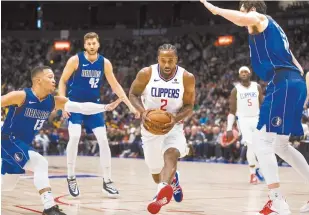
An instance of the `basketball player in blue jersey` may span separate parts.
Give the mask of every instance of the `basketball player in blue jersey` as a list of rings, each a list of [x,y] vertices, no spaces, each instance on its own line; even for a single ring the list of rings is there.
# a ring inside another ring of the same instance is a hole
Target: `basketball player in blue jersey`
[[[108,110],[112,110],[117,107],[121,100],[119,99],[111,104],[107,105],[103,105],[89,102],[83,103],[73,102],[64,97],[51,95],[54,91],[56,85],[53,72],[50,67],[44,66],[40,66],[33,69],[31,73],[32,84],[32,88],[27,88],[23,90],[11,92],[5,95],[1,96],[1,107],[5,107],[9,106],[9,112],[2,127],[1,138],[1,152],[2,164],[1,168],[2,180],[2,190],[12,190],[15,186],[19,178],[19,175],[25,173],[25,169],[34,172],[34,184],[41,196],[44,207],[43,215],[65,215],[54,202],[48,177],[48,163],[45,158],[31,148],[31,144],[36,133],[42,128],[44,123],[48,118],[54,109],[60,109],[72,112],[86,114],[96,114]]]
[[[139,114],[132,105],[128,99],[124,91],[116,79],[113,73],[113,68],[110,61],[98,53],[98,50],[100,46],[98,34],[91,32],[84,35],[84,47],[86,51],[78,53],[69,59],[65,67],[59,83],[59,95],[64,96],[67,94],[68,98],[72,101],[83,102],[100,102],[100,90],[103,80],[104,75],[116,95],[123,98],[125,103],[134,114],[138,117]],[[85,127],[93,132],[97,139],[100,150],[100,162],[102,167],[103,177],[103,187],[102,191],[110,197],[117,197],[119,194],[118,190],[114,187],[111,177],[111,153],[108,142],[105,124],[102,113],[88,116],[81,114],[79,114],[64,112],[63,116],[70,119],[68,129],[70,138],[67,147],[67,160],[68,178],[67,178],[69,193],[74,197],[79,196],[80,192],[77,183],[75,173],[75,166],[78,150],[78,145],[81,134],[81,124],[83,123]]]
[[[282,215],[291,214],[289,207],[280,191],[280,187],[277,163],[275,153],[287,162],[300,174],[309,182],[309,167],[303,155],[295,149],[289,143],[289,135],[302,136],[303,132],[301,121],[303,107],[306,97],[306,85],[303,75],[303,69],[293,55],[290,49],[288,40],[283,30],[270,16],[266,15],[266,5],[264,1],[240,1],[240,11],[224,9],[215,6],[205,0],[201,0],[205,7],[215,15],[219,15],[239,26],[243,26],[248,29],[251,64],[255,73],[264,81],[269,82],[266,91],[266,95],[260,109],[259,121],[253,139],[252,147],[257,156],[267,184],[270,191],[269,196],[270,199],[262,210],[257,214],[278,214]]]

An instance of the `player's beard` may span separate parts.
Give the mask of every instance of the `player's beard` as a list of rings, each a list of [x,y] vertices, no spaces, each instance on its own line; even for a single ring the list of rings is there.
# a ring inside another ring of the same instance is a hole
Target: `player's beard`
[[[91,56],[92,55],[96,55],[97,54],[97,50],[92,50],[94,51],[87,50],[87,54]]]

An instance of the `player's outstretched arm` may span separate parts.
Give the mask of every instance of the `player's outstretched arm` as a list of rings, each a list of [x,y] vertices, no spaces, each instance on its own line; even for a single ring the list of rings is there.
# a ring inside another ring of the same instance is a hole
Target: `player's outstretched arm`
[[[1,96],[1,107],[5,107],[13,105],[21,106],[24,102],[26,98],[26,94],[25,91],[13,91],[5,95]]]
[[[246,14],[236,10],[225,9],[217,7],[205,0],[200,0],[204,5],[207,9],[215,15],[219,15],[230,21],[239,26],[248,26],[257,25],[261,22],[266,18],[265,16],[254,11],[251,11]]]
[[[131,103],[129,100],[122,87],[118,82],[114,75],[113,70],[112,64],[111,63],[108,59],[104,58],[104,68],[105,76],[113,91],[119,98],[123,98],[123,102],[127,105],[131,112],[134,113],[136,118],[139,118],[140,114],[139,113]]]
[[[66,96],[66,85],[68,81],[76,69],[77,69],[78,65],[78,58],[75,54],[75,56],[73,56],[68,60],[66,65],[61,76],[59,83],[59,96]]]
[[[168,131],[172,129],[176,123],[177,123],[183,120],[193,114],[193,110],[195,101],[195,79],[194,75],[186,71],[185,71],[183,79],[184,90],[183,99],[183,105],[182,107],[176,115],[174,118],[172,114],[171,115],[172,118],[171,122],[164,125],[164,130],[162,131]]]
[[[115,108],[124,100],[120,98],[113,102],[107,105],[99,104],[88,102],[81,103],[75,102],[73,102],[69,100],[65,97],[59,96],[55,96],[55,109],[60,109],[68,112],[79,113],[87,115],[90,115],[100,113],[106,111],[111,111],[115,109]]]
[[[149,67],[145,67],[147,68],[144,68],[138,72],[136,77],[131,86],[129,93],[129,99],[132,104],[140,113],[141,115],[145,110],[141,100],[141,96],[147,85],[150,79],[151,75],[151,70]]]

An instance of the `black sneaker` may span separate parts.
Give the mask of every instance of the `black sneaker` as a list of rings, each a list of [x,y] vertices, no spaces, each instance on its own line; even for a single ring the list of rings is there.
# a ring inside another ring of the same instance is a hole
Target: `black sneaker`
[[[114,186],[113,188],[113,183],[110,179],[108,182],[105,182],[104,180],[103,178],[103,188],[102,191],[106,194],[107,194],[108,197],[113,198],[118,198],[119,196],[119,192]]]
[[[76,178],[72,178],[72,179],[67,178],[68,188],[70,195],[74,197],[78,197],[80,193],[79,190],[77,183]]]
[[[43,215],[65,215],[67,214],[63,213],[61,209],[60,210],[58,205],[56,205],[51,208],[47,209],[45,209],[42,214]]]

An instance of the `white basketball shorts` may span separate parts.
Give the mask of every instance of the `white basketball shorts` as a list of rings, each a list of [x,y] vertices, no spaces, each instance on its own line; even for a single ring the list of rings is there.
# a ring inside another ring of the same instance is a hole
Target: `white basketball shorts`
[[[256,117],[238,117],[238,124],[240,131],[242,135],[242,143],[243,141],[245,145],[250,144],[252,143],[253,139],[253,133],[255,130],[257,126],[259,118],[257,117],[259,116],[254,116]]]
[[[146,163],[152,175],[153,174],[159,174],[164,166],[164,158],[163,156],[166,150],[170,148],[174,148],[178,149],[180,153],[180,157],[186,156],[189,151],[183,129],[183,124],[176,124],[170,132],[164,135],[154,135],[149,132],[142,126],[141,131],[144,155]]]

